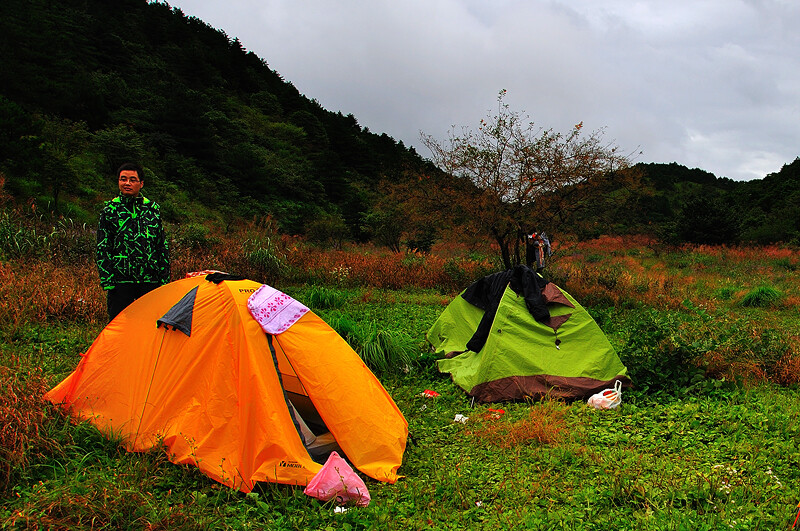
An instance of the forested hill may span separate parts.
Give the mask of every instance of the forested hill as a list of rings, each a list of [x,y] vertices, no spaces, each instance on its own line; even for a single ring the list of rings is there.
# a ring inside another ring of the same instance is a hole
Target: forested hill
[[[212,223],[224,227],[237,220],[270,215],[286,233],[322,233],[325,238],[373,240],[399,250],[401,244],[424,250],[449,227],[452,234],[474,234],[474,220],[466,218],[454,198],[462,185],[433,168],[431,163],[385,134],[375,134],[360,126],[355,116],[323,109],[316,100],[304,95],[237,40],[167,4],[142,0],[3,0],[0,8],[0,205],[10,198],[79,221],[94,223],[100,204],[117,191],[111,175],[123,161],[140,161],[148,171],[145,193],[159,200],[165,220],[173,224]],[[707,243],[761,242],[800,242],[800,158],[760,181],[737,182],[676,164],[636,164],[636,178],[588,197],[584,208],[560,219],[557,226],[545,227],[551,234],[572,233],[584,237],[606,234],[648,233],[665,240]],[[438,205],[430,202],[431,191],[454,188]]]
[[[764,179],[742,182],[717,177],[700,169],[691,169],[675,164],[643,164],[637,166],[643,170],[644,182],[651,187],[649,198],[654,202],[647,220],[660,226],[661,235],[669,239],[701,243],[722,243],[751,242],[763,243],[786,242],[800,243],[800,157],[782,167],[778,172],[767,175]]]
[[[691,169],[678,164],[640,163],[631,168],[637,175],[636,185],[617,189],[600,198],[595,198],[590,206],[563,222],[584,238],[605,234],[649,234],[662,240],[676,243],[685,242],[715,244],[729,244],[749,242],[764,243],[782,242],[800,244],[800,157],[763,179],[743,182],[717,177],[713,174],[698,168]]]
[[[415,152],[385,134],[374,134],[360,126],[354,115],[324,110],[316,101],[305,96],[238,41],[164,3],[149,3],[144,0],[4,0],[0,5],[0,158],[7,193],[55,204],[64,214],[92,220],[95,203],[116,189],[108,176],[122,161],[141,160],[150,176],[147,187],[165,207],[165,215],[175,221],[198,213],[198,204],[232,218],[272,213],[286,230],[299,231],[305,221],[325,217],[343,220],[357,231],[361,215],[369,209],[378,182],[425,163]]]

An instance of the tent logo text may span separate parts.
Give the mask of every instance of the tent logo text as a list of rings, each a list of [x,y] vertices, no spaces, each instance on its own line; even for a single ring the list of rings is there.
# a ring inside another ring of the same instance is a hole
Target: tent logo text
[[[256,289],[254,288],[240,288],[239,291],[241,293],[252,293],[256,291]]]
[[[279,466],[281,467],[298,468],[302,468],[302,466],[300,463],[293,461],[288,461],[290,462],[284,461],[280,461]]]

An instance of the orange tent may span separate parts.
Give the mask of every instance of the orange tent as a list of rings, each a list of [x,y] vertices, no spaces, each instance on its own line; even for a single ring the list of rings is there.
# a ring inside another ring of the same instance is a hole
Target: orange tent
[[[304,486],[320,469],[326,450],[339,449],[357,469],[374,479],[392,483],[397,480],[408,433],[407,422],[388,393],[351,347],[317,315],[307,310],[283,332],[267,334],[248,308],[248,298],[264,285],[247,280],[221,280],[211,275],[183,279],[160,287],[134,302],[107,326],[83,356],[76,370],[47,394],[46,398],[108,433],[121,436],[128,451],[144,451],[163,445],[173,463],[197,465],[209,478],[248,493],[259,480]],[[296,301],[277,291],[284,300]]]

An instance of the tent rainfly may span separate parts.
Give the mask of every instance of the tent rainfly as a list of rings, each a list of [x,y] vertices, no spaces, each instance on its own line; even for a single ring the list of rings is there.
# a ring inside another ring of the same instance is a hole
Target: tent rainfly
[[[392,483],[397,480],[408,433],[408,424],[388,393],[349,345],[325,322],[294,299],[266,285],[217,273],[190,277],[160,287],[132,303],[103,330],[79,362],[77,369],[45,396],[79,419],[87,420],[106,433],[121,437],[128,451],[143,451],[162,446],[173,463],[195,465],[210,478],[243,492],[250,492],[258,481],[306,486],[333,449],[344,455],[359,471],[377,480]]]
[[[626,386],[630,386],[627,370],[602,331],[590,315],[573,297],[526,266],[519,265],[510,270],[486,276],[471,285],[452,301],[427,332],[427,340],[441,359],[436,361],[440,372],[450,374],[454,382],[477,401],[484,403],[547,396],[569,399],[584,398],[611,386],[619,379]]]

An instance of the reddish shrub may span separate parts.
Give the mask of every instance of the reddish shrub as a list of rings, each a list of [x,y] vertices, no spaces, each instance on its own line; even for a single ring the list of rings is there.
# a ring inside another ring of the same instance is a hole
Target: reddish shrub
[[[494,415],[483,415],[469,421],[475,425],[472,429],[467,430],[467,435],[477,441],[483,441],[485,444],[502,448],[510,448],[521,445],[532,444],[549,444],[557,442],[566,426],[564,417],[566,409],[563,403],[553,400],[545,400],[531,408],[528,418],[512,423],[508,422],[502,417],[498,418]]]

